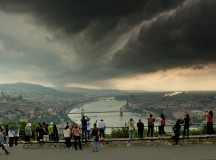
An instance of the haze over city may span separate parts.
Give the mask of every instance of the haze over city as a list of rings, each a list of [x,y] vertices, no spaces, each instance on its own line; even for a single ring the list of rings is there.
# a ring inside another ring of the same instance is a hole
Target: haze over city
[[[92,1],[86,0],[63,0],[59,1],[47,0],[0,0],[0,84],[21,82],[37,84],[49,87],[78,87],[96,89],[146,90],[153,91],[171,90],[175,91],[180,90],[216,90],[216,17],[216,0],[180,0],[176,1],[170,0],[163,1],[157,0],[107,0],[103,1],[97,0]]]

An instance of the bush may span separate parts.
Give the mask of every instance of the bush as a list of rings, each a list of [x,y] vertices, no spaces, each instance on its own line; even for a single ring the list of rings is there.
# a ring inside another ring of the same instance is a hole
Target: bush
[[[114,138],[128,138],[128,134],[129,130],[128,132],[128,127],[121,127],[123,128],[112,129],[111,133],[111,137]]]

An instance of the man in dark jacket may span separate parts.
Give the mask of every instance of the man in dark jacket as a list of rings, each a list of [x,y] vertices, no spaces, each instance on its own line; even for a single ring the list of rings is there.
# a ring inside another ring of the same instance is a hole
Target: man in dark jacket
[[[144,125],[143,122],[142,123],[140,118],[138,124],[137,122],[138,134],[138,138],[143,138]]]
[[[180,134],[181,124],[180,125],[181,121],[180,119],[178,120],[177,121],[173,128],[173,133],[174,131],[175,136],[171,137],[173,138],[174,141],[175,139],[175,144],[173,145],[178,145],[179,138]]]

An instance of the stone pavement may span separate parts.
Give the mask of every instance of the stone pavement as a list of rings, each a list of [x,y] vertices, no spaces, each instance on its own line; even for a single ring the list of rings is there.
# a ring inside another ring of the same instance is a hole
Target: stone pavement
[[[186,160],[184,159],[193,160],[216,160],[216,145],[199,145],[201,144],[191,145],[171,146],[165,145],[149,146],[129,147],[125,147],[115,148],[113,147],[101,148],[100,152],[92,152],[91,147],[84,147],[83,150],[74,150],[74,148],[70,149],[61,148],[47,149],[23,149],[22,144],[18,144],[20,145],[10,148],[6,147],[10,151],[10,155],[5,155],[2,149],[0,152],[1,153],[0,160],[67,160],[71,159],[82,160],[144,160],[142,159],[149,160]]]

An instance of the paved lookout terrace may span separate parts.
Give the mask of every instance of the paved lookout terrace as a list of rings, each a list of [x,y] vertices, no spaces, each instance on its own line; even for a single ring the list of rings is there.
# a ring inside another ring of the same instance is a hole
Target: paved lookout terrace
[[[29,149],[23,149],[22,143],[17,146],[9,149],[11,154],[6,155],[1,151],[0,159],[3,160],[67,160],[71,159],[84,160],[130,160],[144,160],[142,159],[149,160],[186,160],[184,159],[193,160],[211,160],[216,159],[216,144],[197,144],[193,145],[191,144],[176,146],[161,145],[151,146],[115,147],[109,147],[101,148],[100,152],[92,152],[91,147],[84,147],[83,150],[74,150],[74,148],[70,149],[60,148],[52,148],[54,149],[49,148]]]
[[[136,139],[131,141],[127,139],[116,139],[104,141],[101,145],[100,152],[92,152],[91,141],[83,145],[83,150],[75,150],[74,147],[71,149],[65,149],[63,141],[58,143],[50,142],[39,145],[37,142],[28,143],[24,143],[20,142],[20,144],[11,148],[6,147],[10,151],[10,155],[5,155],[3,151],[1,150],[0,160],[58,160],[76,159],[83,160],[89,159],[100,160],[144,160],[142,159],[151,160],[181,160],[185,159],[192,160],[211,160],[216,159],[216,137],[211,137],[203,136],[199,137],[195,136],[188,139],[180,139],[180,146],[170,146],[170,138],[158,139],[160,138],[146,138],[142,140]]]

